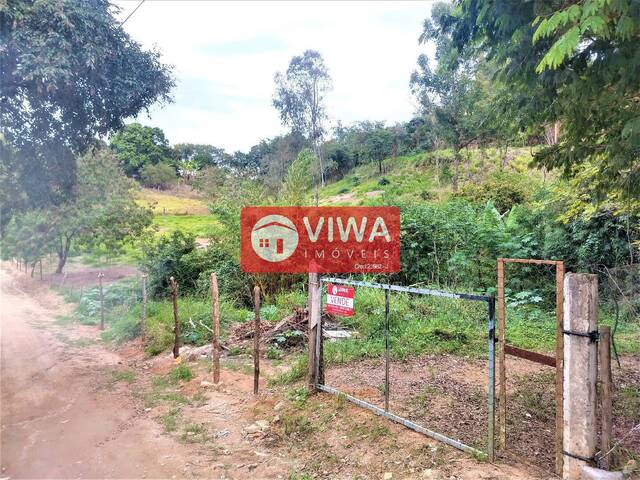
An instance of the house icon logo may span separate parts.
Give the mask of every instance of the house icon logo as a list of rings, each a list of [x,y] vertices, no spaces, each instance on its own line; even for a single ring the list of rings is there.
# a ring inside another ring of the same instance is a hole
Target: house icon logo
[[[279,262],[287,259],[294,253],[297,247],[299,239],[297,230],[293,222],[287,217],[280,215],[267,215],[256,222],[251,233],[251,244],[254,251],[260,258],[269,262]]]

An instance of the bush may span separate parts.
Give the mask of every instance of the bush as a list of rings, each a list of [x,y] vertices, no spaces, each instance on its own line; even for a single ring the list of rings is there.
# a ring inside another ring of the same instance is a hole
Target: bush
[[[475,203],[485,204],[489,201],[492,201],[496,209],[502,213],[509,211],[515,205],[524,203],[529,197],[532,191],[530,176],[501,170],[493,172],[479,184],[469,183],[463,184],[457,196],[464,198]]]
[[[159,163],[157,164],[145,164],[141,170],[140,176],[141,178],[141,183],[145,186],[150,188],[167,189],[177,181],[175,169],[171,166],[165,163]]]
[[[172,381],[176,382],[183,381],[190,381],[193,377],[192,373],[188,366],[181,364],[176,367],[169,373],[169,377]]]
[[[198,249],[196,244],[194,235],[185,233],[181,231],[175,231],[170,235],[164,235],[143,245],[143,259],[140,267],[149,274],[149,293],[154,297],[168,297],[170,293],[169,277],[173,276],[179,285],[179,291],[181,295],[209,295],[210,273],[215,271],[218,275],[220,293],[240,304],[251,299],[248,278],[243,274],[237,261],[218,243],[212,243],[205,249]]]

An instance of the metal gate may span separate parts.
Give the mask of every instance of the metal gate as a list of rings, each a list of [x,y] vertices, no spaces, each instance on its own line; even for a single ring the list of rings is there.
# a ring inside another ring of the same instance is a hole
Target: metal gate
[[[384,356],[385,368],[384,409],[327,385],[321,382],[322,342],[323,334],[316,334],[315,357],[315,378],[318,379],[315,385],[316,389],[328,393],[340,396],[359,406],[367,409],[381,416],[460,450],[487,458],[491,461],[494,459],[494,413],[495,391],[495,300],[493,296],[446,292],[437,290],[409,287],[387,284],[374,283],[329,277],[319,277],[319,288],[322,293],[324,283],[331,283],[363,287],[383,290],[385,299],[384,338],[385,352]],[[488,336],[488,382],[487,409],[488,415],[487,444],[486,451],[482,451],[447,436],[424,427],[389,411],[389,393],[390,389],[389,368],[390,359],[389,348],[389,324],[390,292],[402,292],[410,294],[443,297],[472,301],[487,302]],[[322,333],[322,322],[318,331]],[[323,315],[320,315],[320,323]]]

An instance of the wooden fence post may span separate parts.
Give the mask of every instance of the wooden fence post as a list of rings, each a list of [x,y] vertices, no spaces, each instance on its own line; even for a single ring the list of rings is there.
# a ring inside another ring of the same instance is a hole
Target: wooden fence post
[[[146,279],[146,274],[143,274],[141,278],[142,297],[141,314],[141,332],[142,346],[143,350],[146,340],[146,324],[147,302]]]
[[[308,285],[308,316],[309,320],[308,325],[308,356],[309,360],[308,371],[308,392],[315,392],[319,373],[317,368],[318,356],[317,345],[318,339],[317,337],[321,318],[321,294],[318,276],[318,273],[309,272]]]
[[[105,275],[101,272],[99,273],[98,274],[99,286],[100,308],[100,330],[104,330],[105,326],[104,317],[104,302],[103,283],[102,279]]]
[[[213,378],[214,385],[215,384],[219,383],[220,377],[220,344],[219,339],[220,331],[219,308],[219,297],[217,277],[216,273],[211,273],[210,281],[212,309],[211,311],[212,329],[212,356]]]
[[[175,280],[173,276],[169,278],[170,280],[172,295],[173,308],[174,322],[174,339],[173,354],[174,358],[178,358],[180,354],[179,352],[180,350],[180,329],[178,313],[178,307],[177,303],[178,293],[178,285]]]
[[[612,429],[613,416],[612,409],[612,383],[611,360],[611,330],[609,326],[600,326],[599,331],[598,355],[599,377],[601,388],[601,434],[600,451],[604,454],[610,451],[611,447]],[[605,455],[602,458],[600,463],[603,468],[608,470],[614,464],[613,457]]]
[[[254,315],[255,313],[254,323],[254,395],[257,395],[259,390],[259,381],[260,369],[259,365],[260,361],[260,333],[261,335],[260,326],[260,288],[256,285],[254,288]]]
[[[564,278],[564,333],[564,389],[563,408],[564,412],[563,453],[564,457],[563,468],[563,480],[577,480],[581,478],[582,467],[588,464],[594,458],[596,446],[596,409],[597,347],[595,339],[598,311],[598,280],[596,275],[569,273]]]

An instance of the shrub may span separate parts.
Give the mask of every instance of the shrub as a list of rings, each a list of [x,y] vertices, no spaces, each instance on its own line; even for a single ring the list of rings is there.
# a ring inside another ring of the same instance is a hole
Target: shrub
[[[149,274],[149,293],[155,297],[168,297],[170,293],[169,277],[173,276],[179,284],[180,295],[209,295],[210,274],[215,271],[218,275],[220,293],[240,303],[250,299],[249,283],[246,276],[242,272],[236,260],[219,243],[212,243],[205,249],[198,249],[195,240],[195,236],[181,231],[175,231],[168,235],[163,235],[156,239],[148,241],[143,247],[143,259],[141,263],[141,268]]]
[[[182,364],[177,366],[169,373],[169,377],[172,381],[176,382],[183,381],[190,381],[193,377],[192,373],[188,366]]]
[[[515,205],[524,203],[530,196],[532,190],[530,175],[525,176],[521,174],[499,170],[491,173],[488,177],[478,184],[470,183],[463,184],[460,191],[457,195],[470,201],[476,203],[485,204],[491,200],[497,210],[502,213],[508,211]]]
[[[144,186],[152,188],[167,189],[177,181],[175,169],[171,166],[165,163],[159,163],[157,164],[145,164],[141,170],[140,176],[141,178],[141,182]]]

